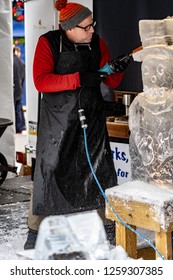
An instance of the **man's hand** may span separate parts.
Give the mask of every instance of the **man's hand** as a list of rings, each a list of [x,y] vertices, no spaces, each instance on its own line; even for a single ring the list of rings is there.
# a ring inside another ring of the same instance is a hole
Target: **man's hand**
[[[131,56],[130,56],[127,54],[123,54],[119,56],[114,60],[113,59],[110,63],[110,66],[114,73],[115,72],[124,72],[127,68],[131,60]]]
[[[99,86],[101,82],[105,77],[105,73],[97,72],[86,72],[84,73],[80,73],[80,80],[81,86]]]

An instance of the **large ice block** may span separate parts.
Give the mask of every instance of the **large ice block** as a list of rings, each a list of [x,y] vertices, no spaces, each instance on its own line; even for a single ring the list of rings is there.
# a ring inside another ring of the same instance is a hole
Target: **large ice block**
[[[129,142],[131,162],[131,177],[133,181],[139,179],[146,182],[153,182],[160,186],[165,186],[173,188],[173,121],[173,47],[172,43],[173,33],[173,18],[171,17],[161,20],[140,20],[139,25],[140,35],[143,46],[143,50],[134,54],[135,60],[142,61],[142,72],[143,92],[138,94],[136,98],[133,101],[129,109],[129,119],[130,137]]]
[[[84,212],[76,214],[67,215],[51,216],[44,219],[41,224],[39,230],[38,237],[36,242],[34,259],[40,260],[51,259],[107,259],[109,250],[109,246],[104,228],[103,223],[100,217],[97,213],[97,211],[91,211],[89,212]]]

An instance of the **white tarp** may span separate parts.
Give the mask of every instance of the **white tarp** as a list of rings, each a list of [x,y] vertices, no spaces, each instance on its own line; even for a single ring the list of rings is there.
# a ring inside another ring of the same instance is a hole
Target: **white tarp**
[[[36,136],[35,132],[37,129],[37,123],[38,107],[37,103],[38,99],[38,93],[34,85],[33,80],[33,72],[32,72],[34,52],[39,37],[50,30],[57,28],[57,19],[55,13],[54,0],[38,0],[36,1],[31,1],[25,2],[25,51],[26,73],[26,93],[27,115],[27,126],[29,142],[28,144],[35,147],[36,145]]]
[[[14,116],[13,95],[13,65],[12,42],[12,0],[1,0],[0,3],[0,118],[6,118],[12,120],[14,124]],[[15,162],[15,152],[14,125],[8,126],[3,134],[0,139],[0,151],[6,158],[8,163],[14,166]]]

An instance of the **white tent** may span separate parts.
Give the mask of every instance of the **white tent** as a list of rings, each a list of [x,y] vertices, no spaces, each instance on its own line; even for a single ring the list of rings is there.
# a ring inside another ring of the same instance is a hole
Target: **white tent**
[[[14,166],[15,162],[15,150],[14,117],[13,94],[13,64],[12,41],[12,4],[11,0],[1,0],[0,3],[0,118],[4,118],[9,119],[13,121],[13,125],[7,127],[7,128],[3,134],[0,139],[0,152],[4,155],[8,162],[10,164]]]

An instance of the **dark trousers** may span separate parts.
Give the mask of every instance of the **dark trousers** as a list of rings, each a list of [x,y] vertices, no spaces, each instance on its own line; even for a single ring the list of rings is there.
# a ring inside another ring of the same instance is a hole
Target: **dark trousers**
[[[21,100],[17,100],[19,101],[15,101],[15,121],[16,133],[18,133],[22,132],[23,128],[23,112]]]

